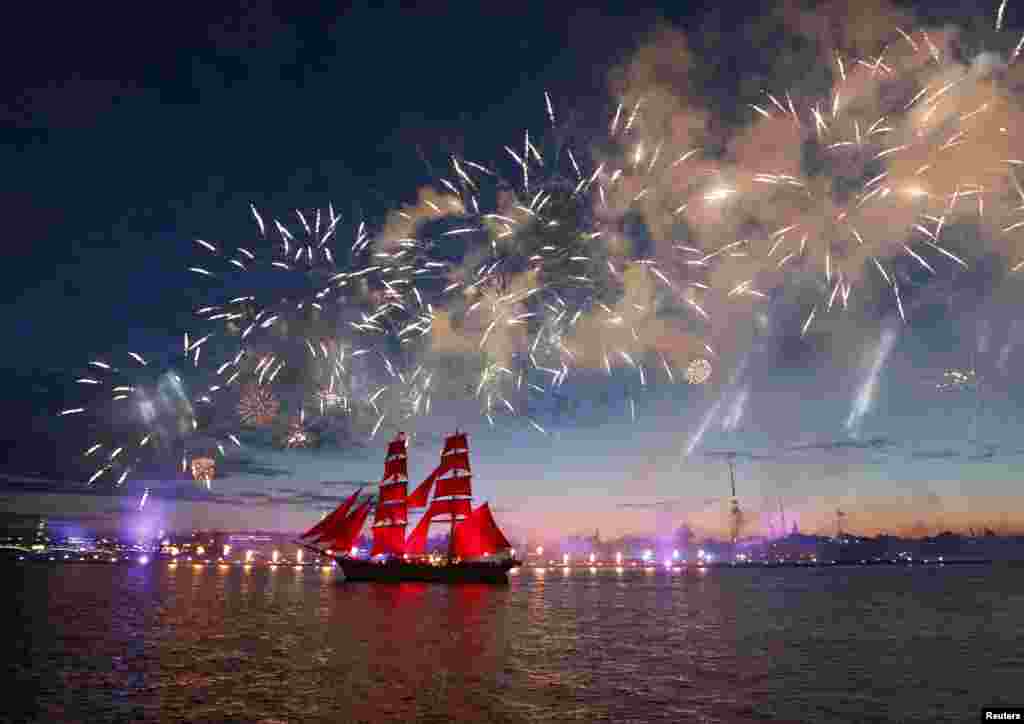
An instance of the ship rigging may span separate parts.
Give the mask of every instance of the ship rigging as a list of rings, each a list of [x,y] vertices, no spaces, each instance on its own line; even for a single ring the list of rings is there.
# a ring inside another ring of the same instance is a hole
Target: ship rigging
[[[388,445],[383,475],[375,505],[372,496],[355,508],[362,489],[356,491],[334,511],[301,536],[302,545],[323,555],[333,556],[348,580],[458,582],[462,581],[507,582],[507,571],[518,565],[510,545],[494,519],[487,503],[472,509],[472,477],[467,433],[457,432],[446,437],[439,464],[412,492],[408,493],[408,466],[405,434],[401,433]],[[442,560],[425,554],[429,528],[434,523],[448,524],[448,551]],[[373,507],[372,544],[369,560],[357,558],[353,547]],[[406,537],[410,510],[425,510],[412,532]]]

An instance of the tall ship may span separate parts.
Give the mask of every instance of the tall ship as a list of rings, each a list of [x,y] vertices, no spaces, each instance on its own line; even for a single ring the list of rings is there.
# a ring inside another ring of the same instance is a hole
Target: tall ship
[[[363,490],[359,489],[301,537],[305,546],[322,554],[332,556],[348,581],[405,582],[409,581],[455,583],[461,582],[508,583],[508,570],[520,566],[509,543],[494,519],[487,503],[472,508],[472,477],[467,433],[457,432],[446,437],[439,465],[409,494],[406,437],[401,431],[388,445],[383,476],[376,499],[372,496],[357,505]],[[441,524],[448,526],[448,546],[443,554],[426,552],[430,525]],[[373,517],[371,528],[372,546],[369,558],[360,558],[353,547],[372,511]],[[424,510],[418,523],[408,535],[409,511]]]

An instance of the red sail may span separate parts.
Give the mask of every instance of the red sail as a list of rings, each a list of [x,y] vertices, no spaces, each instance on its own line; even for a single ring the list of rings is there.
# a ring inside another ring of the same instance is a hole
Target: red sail
[[[386,504],[378,503],[374,515],[375,523],[396,524],[400,524],[404,525],[407,521],[407,507],[404,501]]]
[[[372,528],[373,536],[373,542],[371,555],[388,554],[399,556],[405,552],[405,533],[404,535],[405,525],[400,526],[375,526]]]
[[[390,480],[394,479],[403,480],[408,480],[407,464],[407,460],[404,456],[398,458],[388,459],[385,464],[384,480]]]
[[[431,489],[437,480],[439,476],[456,469],[469,472],[470,468],[468,452],[457,452],[459,453],[442,454],[438,467],[426,478],[422,481],[407,499],[409,508],[422,508],[427,506]],[[465,449],[465,434],[449,436],[446,440],[445,452],[460,448]],[[434,494],[438,496],[461,495],[471,495],[467,488],[464,492],[440,492],[440,482],[439,490]],[[454,490],[463,490],[463,484],[455,485]]]
[[[470,514],[469,518],[455,525],[454,548],[455,555],[464,559],[481,557],[485,554],[493,554],[512,547],[498,527],[490,511],[488,504],[484,503]]]
[[[426,507],[431,489],[439,476],[451,470],[443,458],[439,465],[414,491],[407,499],[408,504],[410,508],[417,508]]]
[[[406,453],[406,447],[404,433],[399,433],[398,437],[389,443],[386,455],[387,459],[399,455],[404,456]]]
[[[471,485],[472,476],[463,476],[457,477],[441,479],[437,481],[435,493],[435,497],[460,496],[472,496]]]
[[[320,542],[332,540],[345,530],[350,516],[338,516],[315,537],[311,542]],[[342,506],[350,508],[352,504],[355,500],[351,498]],[[359,495],[358,491],[355,495]]]
[[[323,539],[323,544],[329,548],[341,552],[348,552],[357,538],[368,516],[371,501],[367,500],[339,525],[338,533],[332,540]]]
[[[396,438],[389,443],[385,459],[385,464],[384,481],[392,480],[401,481],[407,480],[408,476],[407,471],[407,460],[405,434],[400,432]]]
[[[407,490],[405,481],[397,483],[382,483],[380,490],[380,503],[389,503],[399,501],[405,501]]]
[[[445,444],[444,451],[447,452],[451,450],[468,450],[467,433],[458,433],[448,436],[445,440]]]
[[[467,499],[439,500],[435,499],[432,503],[425,516],[451,515],[453,511],[457,518],[471,515],[471,501]]]
[[[408,508],[421,508],[426,507],[429,499],[431,488],[439,473],[436,469],[432,474],[425,479],[407,498],[407,504]]]
[[[343,503],[323,518],[316,524],[306,532],[299,536],[300,539],[318,536],[324,529],[338,521],[343,520],[345,511],[342,511],[343,506],[347,503]]]
[[[468,452],[454,452],[442,456],[442,466],[447,470],[457,470],[470,471],[470,466]]]
[[[349,498],[331,513],[305,533],[300,536],[300,538],[307,538],[318,535],[324,538],[323,531],[329,527],[341,522],[345,517],[363,489],[359,489]]]
[[[433,515],[429,512],[424,514],[420,521],[406,540],[405,548],[405,552],[411,555],[422,555],[425,553],[430,523]]]

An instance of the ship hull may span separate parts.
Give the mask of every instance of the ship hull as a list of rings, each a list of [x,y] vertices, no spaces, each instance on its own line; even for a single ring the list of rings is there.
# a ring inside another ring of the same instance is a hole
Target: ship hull
[[[444,565],[432,565],[427,563],[400,561],[377,562],[340,557],[335,559],[344,574],[346,581],[361,582],[400,583],[408,582],[508,584],[508,570],[520,566],[519,561],[507,560],[492,563],[488,562],[463,562]]]

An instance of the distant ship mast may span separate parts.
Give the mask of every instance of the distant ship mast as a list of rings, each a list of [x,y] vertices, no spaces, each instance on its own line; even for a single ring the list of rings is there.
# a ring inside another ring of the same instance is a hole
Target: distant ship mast
[[[735,466],[735,453],[730,453],[727,459],[729,469],[731,488],[730,513],[730,534],[732,545],[735,547],[738,541],[742,525],[742,512],[740,508],[736,491],[736,486],[734,470]]]
[[[842,539],[845,533],[844,526],[846,515],[841,509],[837,509],[835,514],[836,518],[836,535],[837,539]]]

